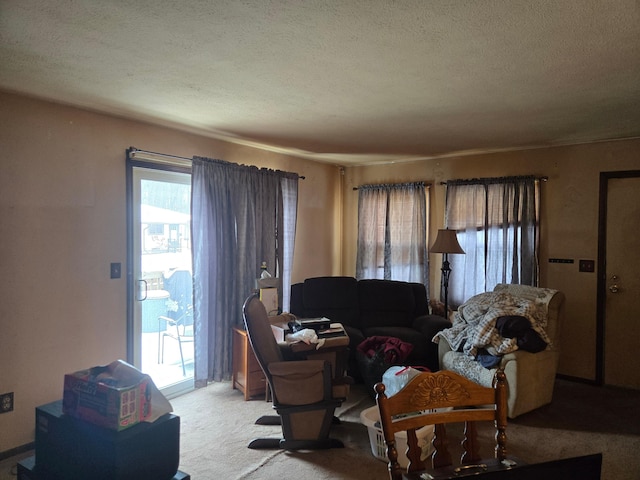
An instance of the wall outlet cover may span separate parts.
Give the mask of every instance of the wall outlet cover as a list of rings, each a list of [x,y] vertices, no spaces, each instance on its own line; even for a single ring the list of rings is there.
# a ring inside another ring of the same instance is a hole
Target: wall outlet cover
[[[113,279],[121,278],[121,263],[111,263],[110,266],[110,278]]]
[[[14,407],[14,392],[10,392],[8,393],[0,394],[0,413],[5,413],[13,411]]]

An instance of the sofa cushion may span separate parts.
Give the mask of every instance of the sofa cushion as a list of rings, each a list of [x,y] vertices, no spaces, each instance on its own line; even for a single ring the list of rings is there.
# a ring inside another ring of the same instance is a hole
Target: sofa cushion
[[[354,277],[318,277],[305,279],[303,293],[304,317],[312,318],[323,317],[329,318],[333,322],[337,322],[347,326],[359,327],[358,282]]]
[[[410,287],[412,288],[414,297],[415,305],[415,310],[412,317],[417,317],[429,314],[429,304],[426,289],[424,285],[420,283],[409,283]]]
[[[416,306],[413,288],[409,283],[385,280],[359,280],[358,285],[358,298],[360,310],[361,325],[366,328],[387,326],[398,327],[410,327],[415,315]]]
[[[297,283],[292,285],[291,284],[290,304],[289,311],[293,314],[300,317],[304,316],[304,305],[303,301],[304,283]]]

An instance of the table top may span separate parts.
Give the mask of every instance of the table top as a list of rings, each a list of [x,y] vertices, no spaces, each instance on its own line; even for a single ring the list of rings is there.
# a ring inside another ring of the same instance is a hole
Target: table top
[[[341,323],[332,323],[329,329],[324,331],[318,332],[318,338],[324,342],[318,348],[318,344],[311,343],[310,345],[300,341],[293,343],[286,342],[294,353],[309,350],[326,350],[334,348],[346,348],[349,344],[349,337]],[[322,336],[323,332],[326,332],[332,336]]]

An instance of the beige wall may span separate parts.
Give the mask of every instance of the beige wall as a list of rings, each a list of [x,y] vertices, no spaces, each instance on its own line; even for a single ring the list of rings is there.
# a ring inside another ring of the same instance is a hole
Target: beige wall
[[[423,180],[432,183],[430,231],[434,232],[444,224],[444,187],[440,183],[449,179],[518,175],[549,176],[548,182],[542,184],[541,221],[541,285],[561,290],[566,294],[565,315],[561,326],[562,346],[559,373],[590,380],[595,380],[596,312],[596,273],[578,273],[578,259],[597,260],[599,175],[602,171],[640,170],[640,140],[629,140],[514,152],[449,158],[383,166],[347,168],[344,185],[345,204],[344,211],[343,273],[352,276],[355,272],[357,221],[357,192],[352,189],[362,184],[403,182]],[[440,255],[431,255],[431,296],[436,297],[439,284]],[[575,264],[548,264],[548,258],[566,258],[575,260]]]
[[[335,258],[340,258],[339,189],[339,168],[217,141],[208,138],[12,95],[0,93],[0,226],[1,283],[0,320],[0,393],[15,391],[15,411],[0,415],[0,453],[32,441],[34,437],[34,407],[61,398],[64,373],[126,357],[126,279],[109,279],[110,262],[126,263],[125,151],[129,146],[186,157],[197,155],[296,172],[306,177],[300,184],[298,235],[294,261],[293,280],[298,281],[310,276],[340,274]]]
[[[600,171],[640,169],[640,141],[636,140],[361,168],[347,168],[342,176],[340,168],[213,140],[200,136],[13,95],[0,93],[0,209],[1,295],[0,308],[0,393],[15,391],[15,412],[0,415],[0,453],[34,440],[34,407],[61,398],[63,373],[126,357],[126,281],[109,279],[110,262],[126,263],[125,149],[130,146],[181,156],[201,155],[235,162],[293,171],[307,178],[300,182],[299,211],[293,282],[312,276],[354,274],[357,221],[357,194],[352,187],[367,183],[425,180],[432,182],[431,231],[443,225],[444,189],[438,182],[453,178],[530,174],[547,175],[550,181],[543,185],[542,285],[561,289],[567,294],[561,373],[589,379],[594,379],[595,311],[596,274],[578,273],[576,265],[547,264],[548,257],[597,259],[598,176]],[[437,285],[438,268],[431,269],[432,284]],[[432,265],[439,267],[441,259],[433,257]]]

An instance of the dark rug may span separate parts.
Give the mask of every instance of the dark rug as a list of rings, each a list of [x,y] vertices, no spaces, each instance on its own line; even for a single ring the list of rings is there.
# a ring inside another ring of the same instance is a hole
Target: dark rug
[[[509,423],[526,426],[555,429],[591,432],[636,435],[640,435],[640,391],[610,387],[602,387],[566,380],[558,379],[555,386],[553,402],[532,412],[520,416]]]

